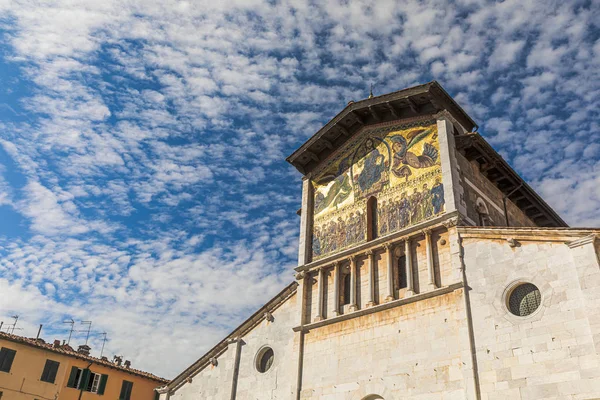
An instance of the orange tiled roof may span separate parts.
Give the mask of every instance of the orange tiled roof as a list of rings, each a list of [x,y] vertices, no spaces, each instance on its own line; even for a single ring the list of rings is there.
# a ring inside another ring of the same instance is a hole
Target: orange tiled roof
[[[4,339],[10,341],[27,345],[49,351],[65,355],[92,362],[96,364],[105,366],[112,368],[134,375],[142,377],[161,383],[167,383],[168,380],[147,372],[135,369],[117,365],[107,360],[103,360],[99,358],[82,354],[77,352],[67,345],[62,345],[58,347],[54,347],[52,343],[46,343],[42,340],[23,337],[17,335],[0,332],[0,339]]]

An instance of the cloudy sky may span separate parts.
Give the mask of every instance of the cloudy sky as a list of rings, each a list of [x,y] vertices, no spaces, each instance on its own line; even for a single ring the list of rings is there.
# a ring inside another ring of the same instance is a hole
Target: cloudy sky
[[[92,320],[94,355],[99,355],[101,332],[108,332],[107,355],[121,354],[135,366],[170,378],[176,375],[291,280],[297,246],[300,175],[283,159],[349,102],[367,97],[369,83],[374,83],[376,95],[437,79],[480,125],[480,131],[572,226],[600,226],[600,1],[444,0],[361,1],[249,0],[210,1],[68,0],[0,0],[0,319],[9,324],[13,314],[21,315],[16,333],[34,337],[41,322],[46,340],[68,337],[65,319]],[[81,344],[82,334],[76,332],[73,344]]]

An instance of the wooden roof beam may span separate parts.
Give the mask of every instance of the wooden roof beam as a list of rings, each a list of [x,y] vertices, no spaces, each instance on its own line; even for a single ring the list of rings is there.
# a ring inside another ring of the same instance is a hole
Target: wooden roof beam
[[[340,124],[336,124],[337,129],[345,136],[349,136],[349,132],[348,131],[344,126]]]
[[[419,112],[419,108],[415,102],[409,97],[407,97],[406,100],[411,110],[412,111],[416,114],[420,113]]]
[[[320,141],[323,142],[326,147],[330,149],[333,149],[333,144],[328,140],[324,138],[321,138]]]
[[[395,108],[390,102],[386,102],[385,105],[392,115],[392,116],[396,118],[400,118],[398,111]]]
[[[352,111],[351,114],[354,118],[359,124],[364,126],[365,124],[364,120],[362,118],[356,111]]]
[[[375,110],[373,106],[369,106],[368,108],[371,114],[376,121],[382,120],[381,119],[381,118],[377,112]]]
[[[318,162],[320,161],[319,157],[314,153],[315,152],[309,151],[304,152],[314,161]]]

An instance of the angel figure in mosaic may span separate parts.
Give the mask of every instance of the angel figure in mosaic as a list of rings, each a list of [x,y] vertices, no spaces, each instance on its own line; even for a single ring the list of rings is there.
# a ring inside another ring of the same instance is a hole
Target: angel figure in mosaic
[[[317,184],[322,185],[329,184],[332,180],[333,183],[325,195],[321,191],[317,191],[315,198],[315,214],[317,214],[329,207],[329,206],[336,207],[348,198],[352,191],[352,187],[350,181],[350,177],[348,172],[349,164],[349,156],[340,162],[335,173],[331,174],[325,174],[318,179]]]
[[[417,129],[408,133],[406,139],[401,135],[395,135],[391,137],[393,154],[392,173],[398,177],[403,177],[407,180],[412,173],[409,167],[416,168],[426,168],[435,165],[438,158],[438,152],[432,144],[424,142],[422,154],[418,155],[408,150],[421,141],[431,133],[433,129]]]

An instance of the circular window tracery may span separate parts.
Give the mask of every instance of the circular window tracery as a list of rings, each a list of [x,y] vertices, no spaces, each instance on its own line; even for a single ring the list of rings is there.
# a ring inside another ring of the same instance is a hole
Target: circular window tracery
[[[264,373],[268,371],[271,367],[273,363],[274,359],[274,354],[273,349],[269,347],[264,347],[266,348],[261,349],[257,355],[256,360],[256,368],[259,372]]]
[[[538,288],[534,285],[530,283],[524,283],[515,287],[510,293],[508,297],[508,308],[511,313],[517,316],[524,317],[532,314],[538,309],[541,303],[541,294]]]

